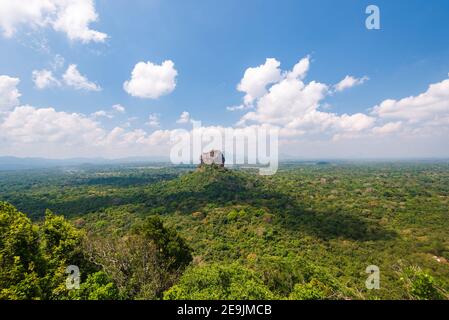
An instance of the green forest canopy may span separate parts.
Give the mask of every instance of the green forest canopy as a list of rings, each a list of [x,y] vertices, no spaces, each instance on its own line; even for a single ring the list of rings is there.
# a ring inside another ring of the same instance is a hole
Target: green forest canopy
[[[7,172],[0,173],[0,248],[0,299],[352,299],[446,299],[449,286],[448,202],[449,198],[449,165],[444,163],[404,163],[400,164],[330,164],[312,165],[296,164],[284,165],[278,174],[263,178],[250,171],[208,167],[197,170],[169,168],[94,168],[69,171],[51,170]],[[381,287],[378,291],[365,289],[366,267],[373,264],[379,266],[381,273]],[[66,268],[69,264],[78,266],[81,273],[80,290],[66,289]]]

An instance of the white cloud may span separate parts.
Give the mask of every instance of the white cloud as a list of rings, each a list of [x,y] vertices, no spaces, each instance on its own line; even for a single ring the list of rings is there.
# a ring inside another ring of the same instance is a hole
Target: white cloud
[[[382,135],[385,134],[390,134],[399,131],[402,127],[402,122],[400,121],[396,122],[390,122],[382,126],[376,127],[373,128],[373,133]]]
[[[128,130],[118,127],[110,131],[104,128],[95,119],[101,117],[113,117],[112,113],[104,110],[100,110],[88,116],[80,113],[69,113],[62,111],[58,111],[54,108],[39,108],[27,105],[21,107],[19,99],[20,94],[17,88],[20,79],[6,76],[0,76],[0,155],[5,154],[20,156],[38,156],[50,158],[78,157],[82,156],[89,157],[97,156],[118,157],[133,155],[139,156],[162,155],[169,155],[170,131],[166,130],[156,130],[150,134],[140,129]],[[150,116],[149,119],[154,126],[155,117]],[[122,110],[119,108],[112,108],[116,110]]]
[[[88,80],[85,76],[81,75],[77,68],[77,65],[71,63],[63,75],[61,81],[54,76],[52,71],[46,69],[40,70],[34,70],[32,73],[32,79],[34,83],[36,88],[40,89],[44,89],[53,86],[60,86],[63,84],[67,86],[78,90],[97,91],[101,91],[101,87],[94,83]],[[60,59],[57,59],[59,62],[55,62],[60,65]]]
[[[55,30],[65,32],[70,40],[79,40],[85,43],[92,41],[95,42],[104,42],[108,35],[106,34],[89,28],[89,24],[98,20],[98,15],[95,10],[94,1],[92,0],[71,0],[69,1],[64,1],[64,5],[60,7],[57,15],[57,19],[54,21],[53,26]]]
[[[133,155],[144,155],[148,156],[161,155],[167,155],[169,151],[170,139],[171,130],[156,130],[150,134],[141,129],[127,130],[121,127],[116,127],[107,133],[102,141],[101,146],[105,154],[115,155],[119,154],[122,158],[124,154],[128,156]]]
[[[42,70],[34,70],[32,73],[32,79],[37,89],[42,89],[53,86],[59,86],[60,82],[54,77],[52,71],[44,69]]]
[[[100,110],[91,114],[92,117],[95,118],[107,118],[112,119],[113,117],[114,116],[110,113],[104,110]]]
[[[376,122],[376,118],[360,113],[349,115],[347,114],[339,115],[335,113],[324,112],[319,110],[322,105],[326,105],[324,100],[331,92],[328,85],[314,81],[307,83],[303,81],[310,67],[310,57],[305,57],[296,64],[291,71],[284,71],[282,78],[270,86],[267,91],[264,87],[265,93],[257,98],[254,102],[256,107],[255,111],[246,113],[239,121],[237,125],[244,126],[251,122],[262,124],[276,125],[281,127],[281,135],[288,137],[320,133],[336,135],[342,132],[359,132],[371,128]]]
[[[352,76],[347,75],[346,77],[337,84],[334,87],[335,91],[340,92],[352,87],[363,84],[365,82],[368,80],[369,80],[369,78],[365,76],[361,78],[356,78]]]
[[[148,61],[147,63],[141,62],[136,64],[132,72],[130,80],[124,82],[123,87],[126,92],[132,96],[136,97],[145,98],[156,99],[164,95],[171,93],[176,87],[176,81],[177,71],[174,67],[174,63],[170,60],[166,60],[160,65],[154,64]]]
[[[160,126],[159,115],[153,113],[149,115],[148,120],[146,123],[149,127],[158,127]]]
[[[181,124],[189,123],[191,120],[191,118],[189,112],[185,111],[181,113],[180,117],[176,122],[176,123]]]
[[[120,113],[125,113],[126,111],[125,107],[119,104],[116,104],[112,106],[112,109],[117,112]]]
[[[242,104],[240,105],[230,106],[226,107],[227,110],[232,112],[234,111],[247,110],[253,108],[253,106],[251,105]]]
[[[343,114],[343,115],[337,117],[337,126],[344,131],[349,132],[356,132],[364,130],[370,128],[374,125],[376,119],[361,113],[357,113],[352,115]]]
[[[388,99],[382,102],[373,108],[373,114],[383,119],[394,119],[407,121],[411,124],[416,124],[425,122],[428,124],[449,124],[449,78],[438,83],[432,84],[428,87],[427,91],[416,96],[412,96],[398,100]]]
[[[90,157],[103,156],[110,157],[164,155],[169,155],[170,130],[159,130],[149,133],[141,129],[126,129],[117,127],[109,131],[93,118],[83,114],[58,111],[53,108],[38,108],[31,106],[19,106],[6,114],[4,118],[0,120],[0,154],[9,154],[19,156],[40,156],[49,158],[80,157]],[[108,114],[100,110],[97,114]]]
[[[267,87],[264,94],[253,101],[254,109],[242,116],[240,120],[242,127],[237,129],[243,131],[258,127],[279,128],[281,153],[307,157],[349,157],[428,156],[449,156],[449,79],[431,85],[424,93],[398,100],[386,100],[373,108],[371,113],[341,114],[324,110],[325,98],[334,93],[328,85],[315,81],[304,81],[307,68],[298,66],[296,71],[281,71],[282,78]],[[124,124],[112,129],[106,129],[98,120],[102,117],[118,116],[124,108],[119,105],[88,115],[58,111],[54,108],[39,108],[31,106],[20,106],[18,86],[19,79],[0,75],[0,111],[5,110],[0,115],[0,154],[9,154],[21,156],[68,157],[88,156],[122,157],[126,156],[169,155],[171,130],[155,130],[135,128],[135,124]],[[153,128],[159,126],[159,116],[151,113],[146,124]],[[184,110],[177,122],[188,123],[193,121],[188,112]],[[222,131],[230,128],[219,126],[201,127],[201,130],[216,129]]]
[[[8,75],[0,75],[0,112],[9,110],[20,104],[19,103],[19,98],[21,95],[17,87],[21,79],[7,76]]]
[[[104,42],[107,37],[107,34],[91,29],[90,24],[98,20],[98,15],[95,9],[95,5],[93,0],[28,0],[24,1],[12,0],[0,0],[0,27],[3,31],[3,35],[7,37],[12,37],[20,26],[26,26],[34,29],[47,27],[49,26],[58,31],[64,32],[70,40],[80,41],[84,43],[93,42]]]
[[[287,75],[288,78],[298,79],[302,80],[305,78],[310,67],[310,56],[306,56],[308,57],[303,58],[293,67],[292,71],[288,72]]]
[[[440,82],[431,84],[426,91],[420,94],[397,100],[388,99],[375,106],[370,114],[359,113],[351,115],[346,114],[340,115],[335,113],[323,112],[314,107],[304,109],[305,113],[295,113],[293,109],[287,107],[289,103],[273,95],[266,108],[262,103],[265,96],[259,99],[256,112],[249,113],[242,117],[242,121],[252,120],[261,123],[277,123],[283,126],[281,132],[284,136],[293,138],[322,132],[321,140],[326,141],[326,136],[331,135],[333,141],[369,139],[371,144],[376,144],[376,148],[381,148],[383,144],[388,145],[395,145],[396,150],[388,150],[392,154],[402,150],[405,154],[409,154],[400,146],[400,142],[390,144],[387,140],[393,133],[396,139],[407,145],[422,148],[423,156],[428,154],[430,146],[436,147],[438,141],[442,144],[442,138],[449,133],[449,78]],[[275,116],[274,109],[280,114],[292,114],[292,120],[284,119]],[[277,84],[275,84],[266,95],[268,97],[275,91]],[[322,102],[319,96],[315,101],[315,106]],[[443,154],[439,151],[434,149],[435,154]],[[378,149],[383,156],[385,152]],[[304,102],[300,106],[308,106]],[[272,114],[266,110],[273,110]],[[289,96],[285,91],[284,96]],[[375,142],[375,137],[380,142]],[[284,103],[275,104],[280,101]]]
[[[5,0],[0,0],[0,26],[3,30],[3,36],[10,37],[15,33],[18,26],[22,24],[26,24],[35,27],[43,27],[49,23],[47,16],[48,15],[55,10],[55,5],[52,1],[32,0],[27,1]]]
[[[102,110],[97,111],[91,114],[91,117],[95,119],[96,118],[106,118],[111,119],[115,117],[115,115],[125,113],[125,109],[122,105],[118,104],[116,104],[112,106],[110,111]]]
[[[273,58],[267,58],[264,64],[257,67],[251,67],[246,70],[243,77],[237,87],[238,91],[246,93],[244,100],[244,104],[242,105],[227,107],[227,111],[232,111],[248,109],[253,107],[252,104],[258,99],[267,94],[267,86],[280,82],[283,79],[297,79],[302,80],[306,75],[309,69],[310,63],[310,57],[307,56],[294,65],[293,70],[286,72],[282,72],[280,68],[280,62]]]
[[[350,115],[346,114],[340,115],[333,113],[323,112],[315,110],[308,112],[302,116],[294,119],[285,126],[283,132],[285,136],[297,136],[309,134],[310,135],[316,134],[337,135],[342,132],[349,133],[359,132],[371,128],[374,124],[376,120],[374,117],[370,117],[361,113]]]
[[[275,84],[270,88],[268,93],[261,97],[257,102],[256,111],[245,114],[241,119],[244,124],[247,120],[263,123],[286,125],[294,119],[317,109],[321,100],[325,97],[328,87],[324,84],[313,81],[307,85],[297,79],[291,79],[287,78]]]
[[[277,82],[281,79],[281,71],[279,68],[280,62],[275,59],[271,58],[267,58],[264,64],[257,67],[248,68],[245,72],[243,77],[237,87],[237,90],[246,93],[244,99],[244,103],[248,105],[249,104],[253,103],[253,101],[266,93],[266,89],[267,85]]]
[[[1,131],[5,133],[5,137],[9,138],[12,142],[27,143],[40,143],[44,142],[55,143],[62,143],[70,145],[82,143],[86,143],[93,144],[101,138],[104,133],[103,129],[99,128],[96,122],[81,114],[73,113],[59,112],[52,108],[37,108],[30,106],[21,106],[16,108],[8,114],[0,125]]]
[[[98,85],[88,80],[85,76],[81,75],[77,68],[77,65],[73,64],[70,64],[63,76],[63,80],[66,85],[74,88],[80,90],[95,91],[99,91],[102,89]]]

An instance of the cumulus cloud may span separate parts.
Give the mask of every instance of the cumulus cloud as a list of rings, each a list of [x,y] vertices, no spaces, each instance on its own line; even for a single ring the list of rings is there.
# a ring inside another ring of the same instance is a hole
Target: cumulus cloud
[[[59,86],[60,82],[54,77],[52,71],[44,69],[42,70],[34,70],[32,73],[32,79],[34,83],[36,88],[41,89],[42,89],[53,86]]]
[[[55,30],[65,32],[70,40],[79,40],[85,43],[92,41],[95,42],[104,42],[108,35],[106,34],[89,28],[89,24],[98,20],[98,15],[96,12],[93,0],[78,0],[64,1],[63,5],[59,7],[56,20],[52,23]]]
[[[251,123],[275,125],[281,127],[280,134],[285,137],[295,137],[307,134],[316,134],[321,133],[335,135],[342,133],[359,132],[371,128],[376,122],[375,117],[360,113],[339,115],[335,113],[320,111],[321,105],[326,105],[324,100],[332,91],[328,85],[315,81],[305,82],[304,80],[310,67],[310,57],[308,56],[299,61],[291,70],[287,71],[278,70],[281,77],[269,86],[265,86],[254,100],[255,110],[247,113],[239,120],[238,125],[245,126]],[[252,76],[256,77],[256,73],[252,72]],[[278,68],[279,62],[275,66]],[[256,83],[255,79],[251,79]],[[262,82],[266,82],[264,78]]]
[[[295,65],[291,71],[287,73],[287,78],[299,79],[302,80],[305,78],[310,67],[310,56],[306,56],[308,57],[303,58],[296,64]]]
[[[43,108],[27,105],[21,105],[19,100],[20,94],[17,88],[20,79],[2,75],[0,79],[0,154],[8,154],[20,156],[65,157],[93,156],[122,157],[126,155],[147,156],[157,154],[169,154],[169,147],[171,130],[157,130],[153,132],[147,132],[141,129],[127,129],[119,127],[109,130],[103,127],[97,119],[103,117],[111,118],[114,112],[125,111],[117,105],[113,106],[111,111],[100,110],[89,115],[59,111],[52,107]],[[154,125],[155,117],[150,116],[149,120]]]
[[[34,83],[36,88],[43,89],[54,86],[60,86],[64,85],[78,90],[97,91],[101,91],[101,87],[94,83],[88,80],[86,76],[82,75],[78,70],[77,65],[71,63],[63,75],[61,80],[57,79],[53,74],[51,70],[44,69],[40,70],[34,70],[32,73],[32,79]]]
[[[317,81],[305,81],[306,75],[309,66],[304,66],[281,72],[281,78],[276,82],[266,86],[265,93],[253,100],[254,109],[244,114],[240,120],[241,127],[233,128],[218,126],[201,127],[194,130],[218,130],[222,132],[231,129],[244,133],[255,128],[272,128],[279,129],[281,152],[310,157],[339,157],[438,156],[448,156],[449,144],[449,78],[431,85],[423,93],[397,100],[386,100],[373,107],[370,113],[346,113],[328,112],[323,107],[326,97],[335,93],[333,87]],[[118,105],[112,106],[110,110],[100,110],[90,115],[58,111],[54,108],[39,108],[31,106],[20,106],[18,86],[19,79],[0,75],[0,108],[5,111],[0,114],[0,154],[10,154],[26,156],[87,156],[98,155],[114,157],[137,155],[169,155],[173,130],[153,130],[159,126],[159,114],[149,114],[147,125],[151,128],[141,129],[121,125],[108,130],[97,120],[114,116],[125,111],[123,107]],[[193,123],[189,113],[184,110],[177,123]]]
[[[6,75],[0,75],[0,112],[9,110],[13,108],[19,104],[19,98],[21,95],[17,87],[20,81],[19,78],[10,77]]]
[[[385,100],[373,108],[372,114],[381,118],[389,120],[390,119],[403,120],[411,124],[425,123],[430,124],[449,124],[449,79],[444,80],[430,85],[426,91],[416,96],[412,96],[398,100],[390,99]]]
[[[153,155],[167,155],[169,151],[170,139],[171,130],[156,130],[150,133],[146,132],[145,130],[139,129],[128,130],[121,127],[115,127],[104,136],[101,142],[101,146],[100,146],[104,153],[113,155],[116,154],[123,156],[123,154],[130,155],[147,155],[145,156]]]
[[[6,138],[14,142],[25,143],[38,143],[45,142],[70,144],[68,145],[83,143],[96,143],[104,134],[104,130],[98,127],[96,122],[81,114],[73,113],[59,112],[52,108],[37,108],[30,106],[21,106],[16,108],[7,115],[0,127]]]
[[[352,115],[344,114],[340,116],[336,116],[336,125],[344,131],[349,132],[356,132],[364,130],[372,127],[376,120],[375,118],[366,115],[361,113],[357,113]]]
[[[337,84],[334,87],[335,91],[340,92],[355,86],[360,85],[370,79],[366,76],[365,76],[361,78],[356,78],[352,76],[347,75],[346,77]]]
[[[237,87],[237,90],[246,93],[244,100],[244,104],[251,104],[256,99],[265,94],[267,85],[274,83],[280,80],[281,78],[280,62],[275,59],[271,58],[267,58],[264,64],[257,67],[253,67],[249,68],[245,71],[244,75]]]
[[[400,121],[396,122],[391,122],[387,123],[382,126],[374,127],[373,129],[373,133],[382,135],[389,134],[399,131],[402,127],[402,122]]]
[[[98,86],[98,85],[93,82],[89,81],[85,76],[81,75],[77,68],[77,65],[73,64],[70,64],[63,76],[63,80],[66,85],[74,88],[78,90],[97,91],[101,91],[101,87]]]
[[[132,96],[143,98],[156,99],[164,95],[171,93],[176,87],[176,81],[177,71],[174,67],[174,63],[170,60],[166,60],[160,66],[149,61],[147,62],[140,62],[136,64],[132,72],[130,80],[124,82],[123,87],[126,92]]]
[[[127,129],[120,127],[116,127],[111,130],[106,129],[94,118],[78,113],[69,113],[50,108],[39,108],[31,106],[18,106],[6,114],[4,118],[0,120],[0,154],[9,154],[21,156],[66,157],[77,157],[81,156],[90,157],[96,156],[119,157],[132,155],[139,156],[162,155],[169,153],[170,131],[164,130],[157,130],[150,133],[140,129]],[[96,114],[108,114],[100,111]]]
[[[169,154],[170,130],[157,130],[153,132],[147,132],[141,129],[127,129],[119,127],[109,130],[103,127],[97,119],[102,117],[111,118],[114,112],[120,112],[121,108],[116,105],[112,107],[112,111],[99,110],[88,116],[84,114],[59,111],[52,107],[41,108],[28,105],[21,105],[19,100],[20,94],[17,88],[20,79],[7,76],[0,76],[0,154],[8,154],[20,156],[65,157],[93,156],[120,157],[132,155],[143,156]],[[149,120],[154,122],[155,118],[150,116]]]
[[[320,101],[324,98],[328,90],[327,85],[313,81],[306,85],[298,79],[293,79],[287,78],[275,84],[270,88],[268,93],[261,97],[257,102],[256,111],[247,113],[242,117],[241,122],[253,121],[263,123],[286,125],[296,118],[303,116],[312,111],[316,110],[319,106]]]
[[[4,37],[12,37],[20,26],[25,26],[34,29],[47,27],[51,27],[56,31],[64,32],[70,40],[86,43],[91,42],[104,42],[107,37],[107,34],[91,29],[90,24],[98,20],[98,15],[95,9],[95,4],[93,0],[29,0],[25,1],[9,0],[0,0],[0,27],[3,31]]]
[[[244,104],[242,105],[228,107],[227,110],[231,111],[242,110],[251,108],[254,101],[267,94],[267,86],[277,83],[283,79],[298,79],[302,80],[306,75],[309,69],[310,63],[310,57],[307,56],[294,65],[293,70],[286,72],[282,72],[279,61],[273,58],[267,58],[264,64],[257,67],[251,67],[246,70],[240,82],[237,86],[238,91],[246,93],[244,97]]]
[[[191,120],[191,118],[189,112],[185,111],[183,112],[182,112],[179,118],[176,122],[176,123],[181,124],[185,124],[190,122]]]

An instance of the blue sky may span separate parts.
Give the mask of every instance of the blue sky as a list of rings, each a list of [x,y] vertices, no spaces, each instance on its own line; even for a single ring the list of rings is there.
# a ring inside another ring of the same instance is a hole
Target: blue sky
[[[406,116],[385,117],[379,112],[374,120],[354,118],[350,121],[369,121],[363,129],[349,130],[335,116],[331,125],[310,136],[299,132],[311,128],[312,123],[299,127],[282,120],[272,121],[260,112],[259,97],[245,110],[229,111],[225,107],[241,105],[246,92],[236,90],[247,69],[263,65],[268,57],[276,59],[282,72],[290,71],[302,58],[309,57],[310,66],[302,82],[306,85],[313,81],[328,85],[328,93],[317,101],[316,109],[336,116],[362,114],[372,118],[371,109],[388,99],[395,99],[399,108],[408,108],[400,100],[410,96],[417,98],[428,90],[430,84],[440,83],[444,96],[427,112],[440,119],[449,115],[449,91],[444,81],[449,76],[449,2],[443,0],[425,1],[264,1],[260,0],[236,1],[168,1],[133,1],[79,0],[92,6],[98,17],[97,21],[89,21],[87,28],[106,34],[107,38],[101,41],[83,38],[70,38],[71,30],[37,22],[45,17],[45,11],[39,11],[38,18],[31,16],[20,17],[20,7],[0,11],[0,16],[16,17],[10,24],[15,31],[6,35],[5,26],[0,23],[0,75],[21,80],[16,86],[21,95],[16,106],[9,106],[0,118],[5,123],[0,141],[0,155],[70,157],[77,148],[57,148],[66,140],[34,141],[10,136],[4,130],[12,127],[23,138],[24,134],[10,116],[18,106],[31,105],[34,109],[53,107],[56,113],[80,114],[87,119],[93,119],[93,113],[103,110],[110,116],[94,118],[105,135],[117,127],[130,132],[141,129],[149,137],[152,132],[169,130],[188,125],[176,123],[183,111],[206,126],[233,127],[247,112],[255,112],[257,116],[247,117],[257,125],[268,124],[297,129],[297,134],[288,134],[288,154],[307,157],[345,157],[338,150],[344,143],[348,157],[371,157],[376,155],[388,157],[449,156],[448,146],[441,135],[428,138],[429,132],[445,130],[449,123],[430,124],[429,114],[417,121]],[[136,97],[123,89],[124,82],[130,80],[133,69],[140,62],[160,65],[168,59],[174,63],[176,87],[155,98]],[[100,91],[80,89],[63,82],[62,78],[70,64],[75,64],[78,72],[88,81],[102,87]],[[391,140],[391,136],[373,136],[372,132],[388,132],[379,129],[390,123],[395,123],[399,146],[406,140],[410,147],[399,150],[393,145],[381,149],[383,139]],[[381,13],[381,30],[368,30],[365,26],[365,8],[370,4],[378,5]],[[34,70],[49,70],[59,84],[38,88],[31,75]],[[366,80],[341,92],[329,92],[346,76]],[[131,154],[124,150],[110,153],[99,151],[100,155],[118,157]],[[90,155],[98,149],[80,148],[80,155]],[[358,152],[365,141],[372,141],[365,153]],[[111,106],[122,105],[127,112],[113,112]],[[158,125],[148,126],[150,113],[157,119]],[[309,144],[313,142],[322,149],[316,153]],[[0,0],[0,7],[6,7],[11,0]],[[55,67],[56,56],[65,61]],[[341,142],[336,135],[352,139]],[[57,8],[48,14],[59,15]],[[304,117],[303,112],[291,116]],[[31,147],[30,142],[41,147]]]

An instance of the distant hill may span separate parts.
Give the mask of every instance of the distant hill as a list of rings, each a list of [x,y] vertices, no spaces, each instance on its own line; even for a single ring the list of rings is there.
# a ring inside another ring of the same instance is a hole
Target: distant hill
[[[58,167],[75,166],[90,164],[96,165],[127,164],[131,163],[160,162],[168,162],[168,158],[158,157],[133,157],[117,159],[93,158],[80,158],[58,159],[53,159],[30,157],[25,158],[9,156],[0,157],[0,170],[21,170],[34,169]]]

